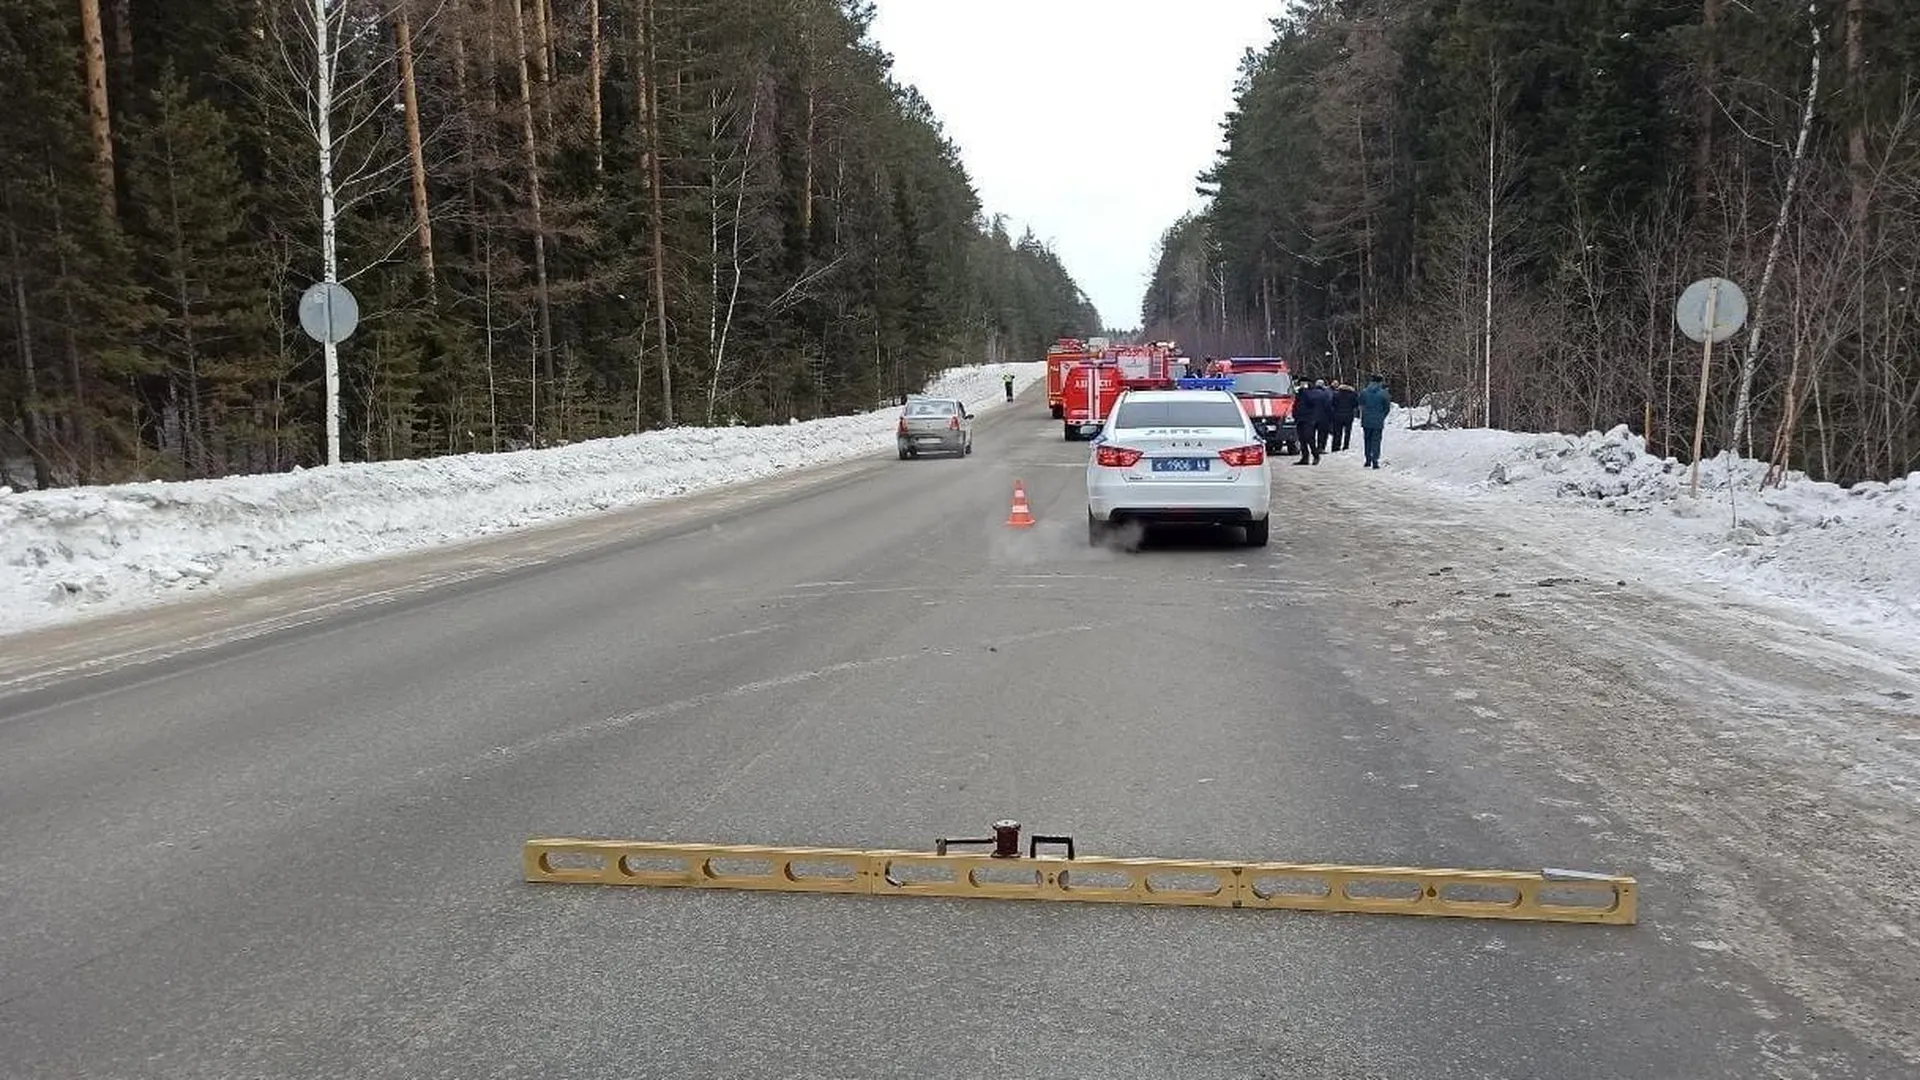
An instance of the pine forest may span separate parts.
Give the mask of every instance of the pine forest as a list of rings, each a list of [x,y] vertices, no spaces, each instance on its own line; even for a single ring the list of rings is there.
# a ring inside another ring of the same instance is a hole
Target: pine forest
[[[953,364],[1039,356],[1054,337],[1099,326],[1088,301],[1047,246],[986,215],[940,122],[868,35],[869,5],[838,0],[6,0],[0,17],[0,447],[0,485],[42,486],[284,470],[325,462],[323,350],[300,329],[298,298],[331,270],[359,302],[360,325],[338,348],[341,459],[365,461],[549,445],[678,424],[778,423],[876,406]]]
[[[1350,379],[1379,370],[1403,400],[1429,399],[1461,423],[1576,432],[1628,423],[1655,451],[1690,458],[1704,351],[1676,330],[1675,303],[1690,281],[1717,275],[1738,285],[1749,303],[1746,324],[1716,348],[1706,386],[1705,454],[1725,449],[1842,482],[1902,476],[1920,465],[1920,3],[1904,0],[1312,0],[1291,5],[1268,46],[1247,58],[1217,165],[1199,179],[1209,206],[1166,230],[1141,315],[1147,335],[1174,338],[1196,353],[1270,352],[1295,358],[1298,373]]]

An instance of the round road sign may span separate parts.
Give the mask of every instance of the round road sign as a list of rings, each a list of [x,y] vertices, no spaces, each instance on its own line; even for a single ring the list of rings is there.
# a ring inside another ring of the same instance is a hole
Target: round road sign
[[[1748,313],[1748,304],[1743,292],[1736,284],[1724,278],[1710,277],[1695,282],[1686,289],[1675,306],[1675,317],[1680,330],[1693,341],[1705,343],[1710,337],[1714,343],[1723,342],[1739,331],[1745,324]],[[1712,310],[1711,326],[1707,323],[1710,299]]]
[[[356,330],[359,319],[359,311],[356,299],[346,287],[336,282],[320,282],[313,285],[302,295],[298,309],[299,320],[304,331],[317,342],[342,342]]]

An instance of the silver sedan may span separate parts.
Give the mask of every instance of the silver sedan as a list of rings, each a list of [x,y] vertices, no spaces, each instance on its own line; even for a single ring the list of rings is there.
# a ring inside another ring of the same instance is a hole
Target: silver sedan
[[[973,417],[961,400],[953,399],[915,397],[908,400],[902,409],[897,429],[898,456],[902,460],[919,457],[922,453],[947,453],[965,456],[971,453]]]

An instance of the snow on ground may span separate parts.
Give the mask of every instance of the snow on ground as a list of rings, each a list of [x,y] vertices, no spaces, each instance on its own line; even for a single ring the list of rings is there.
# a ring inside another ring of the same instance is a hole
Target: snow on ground
[[[360,561],[768,476],[785,470],[854,458],[892,448],[897,408],[773,427],[677,428],[540,450],[363,464],[277,474],[32,492],[0,492],[0,635],[303,570]],[[1044,377],[1044,362],[951,369],[929,384],[926,394],[962,398],[977,412],[1003,404],[1002,374],[1013,373],[1017,391]]]
[[[1551,518],[1563,528],[1566,542],[1623,570],[1657,571],[1669,580],[1704,579],[1738,588],[1760,600],[1791,603],[1839,626],[1889,634],[1893,639],[1920,640],[1920,475],[1844,488],[1790,471],[1781,486],[1760,489],[1767,465],[1726,454],[1702,464],[1698,499],[1689,494],[1689,466],[1648,453],[1643,439],[1623,427],[1580,435],[1516,433],[1485,429],[1413,430],[1397,427],[1387,432],[1384,455],[1387,468],[1472,499],[1527,506],[1530,518]]]

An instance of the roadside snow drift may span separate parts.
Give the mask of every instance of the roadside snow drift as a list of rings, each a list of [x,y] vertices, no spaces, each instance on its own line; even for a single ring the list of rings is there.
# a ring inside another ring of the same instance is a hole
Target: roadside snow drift
[[[1699,498],[1689,495],[1689,465],[1648,453],[1643,439],[1623,426],[1604,433],[1532,435],[1492,430],[1389,431],[1384,455],[1389,468],[1478,498],[1589,511],[1578,519],[1561,523],[1566,543],[1602,559],[1610,553],[1648,568],[1676,570],[1746,589],[1758,597],[1791,602],[1844,625],[1920,630],[1920,473],[1885,483],[1862,483],[1846,489],[1789,471],[1782,486],[1761,490],[1766,464],[1726,455],[1702,463]]]
[[[363,464],[290,473],[33,492],[0,492],[0,634],[296,571],[369,559],[764,477],[789,469],[850,459],[892,448],[896,411],[890,408],[864,414],[769,427],[679,428],[539,450]],[[965,399],[976,412],[1003,404],[1002,374],[1013,373],[1017,392],[1044,376],[1044,362],[953,369],[932,381],[925,393]]]

